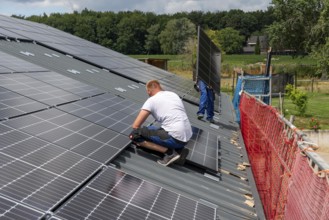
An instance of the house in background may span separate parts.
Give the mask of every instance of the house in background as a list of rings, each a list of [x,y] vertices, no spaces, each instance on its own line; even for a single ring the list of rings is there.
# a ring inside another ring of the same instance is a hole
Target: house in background
[[[257,43],[257,38],[259,38],[260,45],[260,49],[261,53],[266,53],[268,49],[268,41],[266,37],[267,36],[252,36],[247,40],[247,44],[244,48],[243,46],[243,52],[249,54],[254,54],[256,45]]]

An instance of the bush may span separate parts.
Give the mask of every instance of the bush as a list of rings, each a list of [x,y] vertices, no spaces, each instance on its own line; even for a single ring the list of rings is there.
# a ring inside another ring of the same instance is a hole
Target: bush
[[[297,109],[297,110],[302,117],[305,114],[307,107],[308,98],[306,93],[299,90],[293,87],[293,85],[289,84],[286,87],[286,95],[291,99],[293,104],[296,105]]]

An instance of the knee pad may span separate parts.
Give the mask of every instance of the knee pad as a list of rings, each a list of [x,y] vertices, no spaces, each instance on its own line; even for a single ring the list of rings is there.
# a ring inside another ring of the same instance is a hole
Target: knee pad
[[[170,138],[170,137],[167,132],[163,129],[159,128],[161,129],[155,130],[151,130],[144,126],[141,129],[141,136],[145,138],[150,139],[151,136],[158,136],[160,139],[165,140],[169,138]]]

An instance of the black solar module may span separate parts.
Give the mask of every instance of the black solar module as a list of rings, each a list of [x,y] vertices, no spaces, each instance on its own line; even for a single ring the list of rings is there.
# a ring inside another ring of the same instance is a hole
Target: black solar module
[[[78,194],[70,200],[62,207],[54,213],[56,217],[68,219],[157,219],[215,219],[216,210],[199,202],[190,199],[182,195],[168,190],[144,180],[115,169],[109,167],[90,183]]]
[[[31,99],[24,96],[11,91],[0,86],[0,121],[3,120],[13,117],[17,116],[22,115],[47,108],[48,106]]]
[[[16,39],[16,38],[19,39],[25,38],[23,36],[15,33],[11,31],[9,31],[3,28],[0,28],[1,35],[0,36],[5,38],[6,37],[12,37]]]
[[[215,93],[220,94],[220,80],[221,52],[219,49],[212,41],[202,29],[198,25],[198,46],[197,55],[196,72],[197,76],[214,89]]]
[[[1,56],[0,62],[0,66],[4,68],[5,69],[0,69],[0,73],[5,73],[22,72],[28,72],[32,71],[36,72],[41,71],[48,71],[44,68],[28,62],[21,59],[17,59],[16,57],[9,55],[6,53],[0,51],[0,58]],[[27,52],[20,51],[20,53],[25,55],[27,56],[30,54]],[[33,54],[31,55],[30,53],[31,57]]]
[[[196,127],[192,126],[193,135],[191,139],[188,143],[186,147],[187,148],[189,149],[189,153],[187,157],[187,160],[197,164],[214,171],[217,172],[218,170],[218,139],[217,135],[214,134]]]
[[[34,72],[36,73],[31,73],[25,74],[26,76],[31,77],[36,80],[39,80],[53,86],[64,90],[73,94],[77,95],[82,98],[84,98],[101,94],[106,92],[97,88],[70,78],[54,72],[38,73]]]
[[[0,218],[3,219],[13,219],[17,220],[32,219],[39,219],[45,214],[35,209],[33,209],[25,205],[22,205],[12,200],[0,196]]]

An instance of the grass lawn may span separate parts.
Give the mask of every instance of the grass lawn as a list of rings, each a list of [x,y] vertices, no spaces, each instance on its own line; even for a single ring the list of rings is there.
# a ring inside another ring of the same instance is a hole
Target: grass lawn
[[[252,64],[261,63],[266,63],[266,54],[259,55],[251,54],[245,55],[247,54],[237,55],[230,55],[222,54],[222,65],[241,66]],[[169,68],[180,68],[182,67],[191,69],[191,62],[192,58],[191,55],[129,55],[132,57],[137,59],[140,58],[168,59],[168,64]],[[290,56],[276,55],[272,55],[271,63],[274,65],[278,64],[283,65],[291,64],[314,65],[316,61],[308,56],[300,58],[294,58]]]
[[[305,116],[301,117],[296,109],[295,105],[287,98],[284,98],[283,105],[283,111],[285,118],[289,119],[291,114],[295,116],[295,120],[293,124],[300,129],[311,129],[309,124],[312,118],[319,120],[320,124],[320,129],[329,130],[329,93],[307,93],[308,97],[308,102],[306,111]],[[279,108],[279,98],[272,98],[272,105]]]

